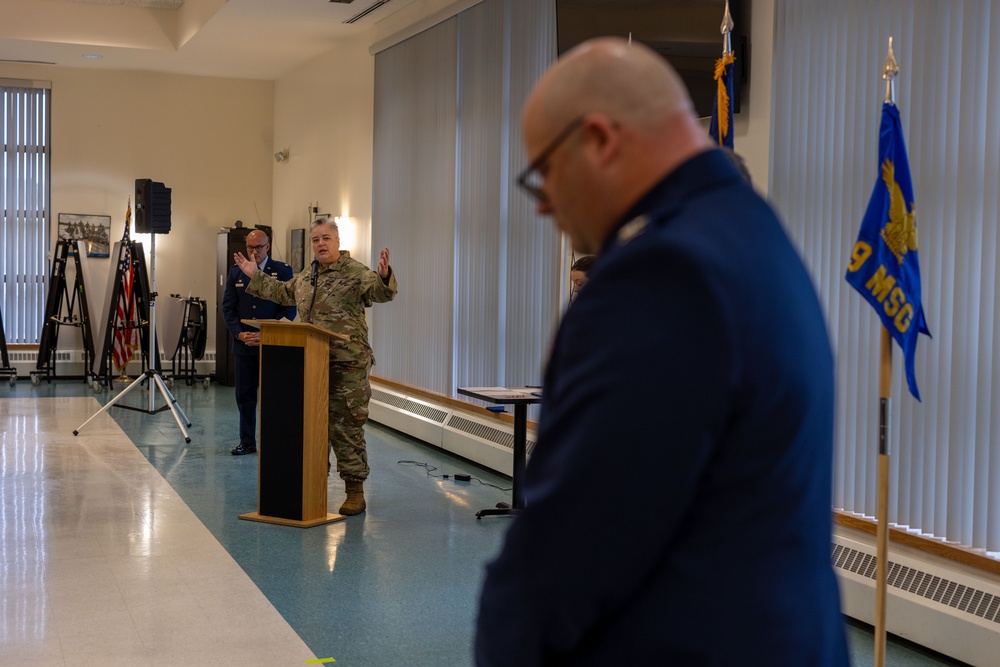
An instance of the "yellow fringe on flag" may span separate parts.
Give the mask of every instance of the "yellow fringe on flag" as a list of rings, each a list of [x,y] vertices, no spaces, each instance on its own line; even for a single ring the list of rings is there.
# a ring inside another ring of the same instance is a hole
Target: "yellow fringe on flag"
[[[730,118],[728,113],[729,105],[729,98],[723,76],[725,72],[725,68],[735,62],[735,57],[733,53],[729,52],[716,61],[714,74],[714,78],[717,83],[717,100],[718,134],[720,146],[724,138],[728,135]]]

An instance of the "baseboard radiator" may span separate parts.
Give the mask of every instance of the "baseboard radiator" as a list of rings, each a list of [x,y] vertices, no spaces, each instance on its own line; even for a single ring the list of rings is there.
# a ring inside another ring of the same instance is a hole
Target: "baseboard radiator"
[[[890,543],[888,557],[886,616],[886,631],[976,667],[1000,667],[1000,577],[912,548]],[[874,536],[836,525],[832,547],[832,561],[839,580],[844,614],[874,626],[877,552]]]
[[[55,377],[69,377],[82,376],[84,371],[84,350],[56,350]],[[31,372],[36,370],[38,355],[38,350],[9,350],[8,355],[11,367],[17,371],[17,376],[21,378],[28,378]],[[216,356],[214,351],[209,351],[204,354],[203,358],[195,362],[196,373],[204,375],[214,373]],[[134,376],[141,373],[141,357],[133,360],[127,367],[128,374]],[[164,358],[161,351],[161,365],[165,374],[170,375],[172,360]]]
[[[444,450],[504,475],[511,476],[513,464],[513,428],[510,424],[482,417],[471,411],[465,411],[388,389],[373,381],[369,416],[370,420],[402,432]],[[528,432],[527,450],[529,457],[535,443],[534,434],[530,428]]]

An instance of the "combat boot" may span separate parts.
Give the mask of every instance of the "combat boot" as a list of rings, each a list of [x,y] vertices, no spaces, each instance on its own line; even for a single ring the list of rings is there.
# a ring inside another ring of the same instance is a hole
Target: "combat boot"
[[[345,480],[346,499],[343,505],[339,508],[339,513],[343,515],[356,515],[365,511],[366,507],[366,503],[363,491],[363,480]]]

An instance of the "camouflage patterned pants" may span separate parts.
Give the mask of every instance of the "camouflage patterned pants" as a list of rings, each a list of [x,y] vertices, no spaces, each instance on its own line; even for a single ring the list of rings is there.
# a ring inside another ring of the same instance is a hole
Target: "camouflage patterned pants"
[[[342,479],[365,480],[369,474],[364,427],[368,417],[371,392],[368,373],[370,367],[368,363],[335,362],[330,364],[329,381],[329,441],[337,461],[337,471]]]

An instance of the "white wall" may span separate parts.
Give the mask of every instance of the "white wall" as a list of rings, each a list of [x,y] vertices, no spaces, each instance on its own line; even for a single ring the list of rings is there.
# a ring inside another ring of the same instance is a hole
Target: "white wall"
[[[774,21],[774,0],[751,0],[750,9],[751,34],[750,39],[750,61],[751,71],[748,89],[749,101],[744,96],[744,103],[748,103],[748,109],[736,116],[734,144],[737,152],[745,158],[755,186],[760,193],[767,193],[769,185],[769,166],[771,127],[771,104],[772,60]]]
[[[137,178],[150,178],[172,189],[172,232],[156,237],[156,291],[160,294],[180,293],[205,298],[209,311],[209,342],[214,340],[216,230],[239,219],[251,225],[258,221],[270,224],[272,197],[274,83],[270,82],[117,71],[91,71],[80,68],[0,64],[0,77],[52,81],[52,243],[54,247],[58,213],[111,215],[113,242],[123,235],[126,206]],[[87,294],[93,319],[105,318],[104,288],[115,265],[108,259],[92,259],[88,262],[89,284],[98,288]],[[59,349],[81,349],[79,332],[60,332]],[[149,265],[149,237],[143,239]]]
[[[351,251],[353,257],[370,266],[374,260],[371,246],[373,170],[374,56],[371,52],[372,45],[406,32],[413,26],[430,18],[441,20],[482,0],[413,0],[398,11],[372,24],[366,32],[344,41],[326,54],[290,72],[276,81],[274,151],[290,148],[289,162],[274,165],[274,199],[273,218],[276,237],[284,248],[288,247],[291,229],[308,228],[310,202],[319,202],[319,212],[349,217],[350,225],[341,225],[342,247]],[[312,258],[307,238],[306,263]],[[389,249],[398,253],[404,249]]]
[[[342,246],[360,261],[370,265],[370,238],[372,202],[374,59],[368,52],[368,40],[355,37],[277,81],[275,88],[275,116],[274,151],[288,147],[291,156],[287,162],[274,164],[273,177],[274,199],[273,206],[274,234],[284,250],[288,247],[289,229],[307,228],[311,218],[308,209],[310,202],[319,202],[319,212],[349,217],[353,225],[341,225]],[[307,238],[306,264],[312,260]]]

